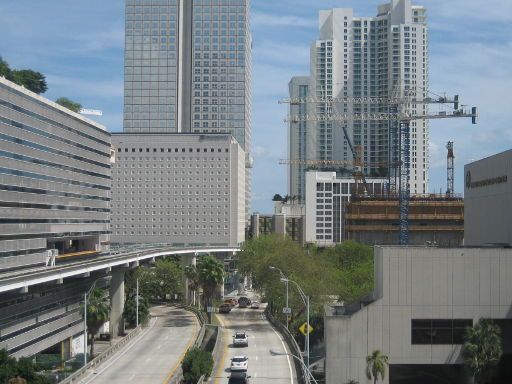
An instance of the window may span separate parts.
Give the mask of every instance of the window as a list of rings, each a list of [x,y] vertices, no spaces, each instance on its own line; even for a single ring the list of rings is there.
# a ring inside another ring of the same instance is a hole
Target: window
[[[473,326],[473,321],[470,319],[411,319],[411,343],[414,345],[440,345],[463,344],[464,340],[464,335],[467,328]]]

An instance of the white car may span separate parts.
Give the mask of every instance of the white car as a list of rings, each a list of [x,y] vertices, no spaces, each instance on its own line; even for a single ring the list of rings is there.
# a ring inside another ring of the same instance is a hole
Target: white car
[[[248,369],[248,357],[244,356],[236,356],[231,359],[231,365],[230,370],[233,371],[242,372],[246,372]]]
[[[248,341],[249,341],[247,333],[244,331],[236,331],[234,335],[233,336],[233,345],[234,347],[243,346],[248,346]]]
[[[250,307],[252,309],[259,309],[260,305],[258,301],[252,301]]]

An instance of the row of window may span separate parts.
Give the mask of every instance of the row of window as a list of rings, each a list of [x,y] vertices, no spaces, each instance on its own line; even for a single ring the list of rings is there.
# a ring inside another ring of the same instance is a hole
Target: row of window
[[[78,136],[83,137],[110,148],[110,144],[108,141],[108,133],[101,129],[82,122],[80,120],[80,128],[76,129],[67,125],[58,122],[47,117],[12,103],[6,100],[0,99],[0,106],[16,111],[33,118],[39,121],[64,130]],[[95,135],[90,135],[84,132],[83,126],[86,125],[95,131],[99,131],[106,140],[102,140]],[[16,123],[22,126],[16,126],[19,128],[23,128],[35,133],[35,129],[19,123]],[[36,100],[30,99],[30,101],[40,105],[46,109],[50,108],[45,104]],[[19,93],[10,88],[7,90],[10,92]],[[99,154],[105,154],[109,151],[104,152],[98,151]],[[0,88],[5,88],[4,84],[0,84]],[[37,133],[43,132],[39,129]],[[64,112],[58,111],[60,113],[65,114]],[[66,117],[69,117],[66,113]]]
[[[194,152],[198,153],[203,152],[205,153],[210,152],[210,153],[217,152],[223,152],[221,148],[217,148],[216,152],[214,148],[194,148],[183,148],[144,148],[146,149],[140,148],[127,148],[125,147],[123,152],[127,152],[131,151],[132,153],[137,152],[145,152],[147,153],[152,152],[154,153],[159,152],[163,153],[164,152],[176,152],[174,153],[183,152],[181,153],[187,152],[191,153]],[[122,152],[123,148],[118,147],[118,152]],[[225,147],[224,152],[228,153],[229,149]]]

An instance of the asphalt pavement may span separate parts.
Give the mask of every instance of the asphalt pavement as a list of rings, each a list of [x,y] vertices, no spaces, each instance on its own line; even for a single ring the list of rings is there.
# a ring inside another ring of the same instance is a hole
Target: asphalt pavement
[[[200,327],[195,315],[185,310],[166,306],[151,307],[151,313],[153,317],[150,322],[150,326],[139,335],[128,345],[122,349],[110,359],[96,369],[81,381],[82,384],[119,384],[123,383],[152,384],[163,384],[167,382],[178,367],[186,351],[194,342]]]
[[[221,323],[223,333],[221,358],[216,370],[210,379],[210,383],[217,384],[228,384],[230,372],[230,359],[235,356],[244,355],[248,357],[248,372],[251,384],[265,383],[280,384],[292,384],[297,383],[292,357],[286,356],[271,356],[269,352],[270,348],[289,352],[282,338],[272,327],[263,314],[263,308],[255,309],[235,307],[229,314],[218,314],[217,317]],[[249,346],[234,348],[232,344],[232,337],[235,330],[245,330],[249,337]]]

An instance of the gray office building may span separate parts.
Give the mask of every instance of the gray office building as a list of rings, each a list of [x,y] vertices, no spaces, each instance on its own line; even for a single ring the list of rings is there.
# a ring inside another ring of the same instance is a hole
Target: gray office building
[[[113,168],[112,199],[112,242],[121,244],[134,243],[163,243],[175,246],[237,246],[244,241],[245,215],[245,153],[235,139],[229,134],[124,134],[113,134],[112,139],[117,152],[116,164]]]
[[[251,88],[251,36],[249,30],[249,0],[126,0],[126,11],[124,133],[228,133],[237,139],[246,155],[246,204],[248,213],[250,204],[251,128],[250,92]]]
[[[108,249],[111,157],[110,135],[104,127],[11,82],[0,76],[0,266],[0,270],[47,263],[49,252],[60,257],[94,254]]]

